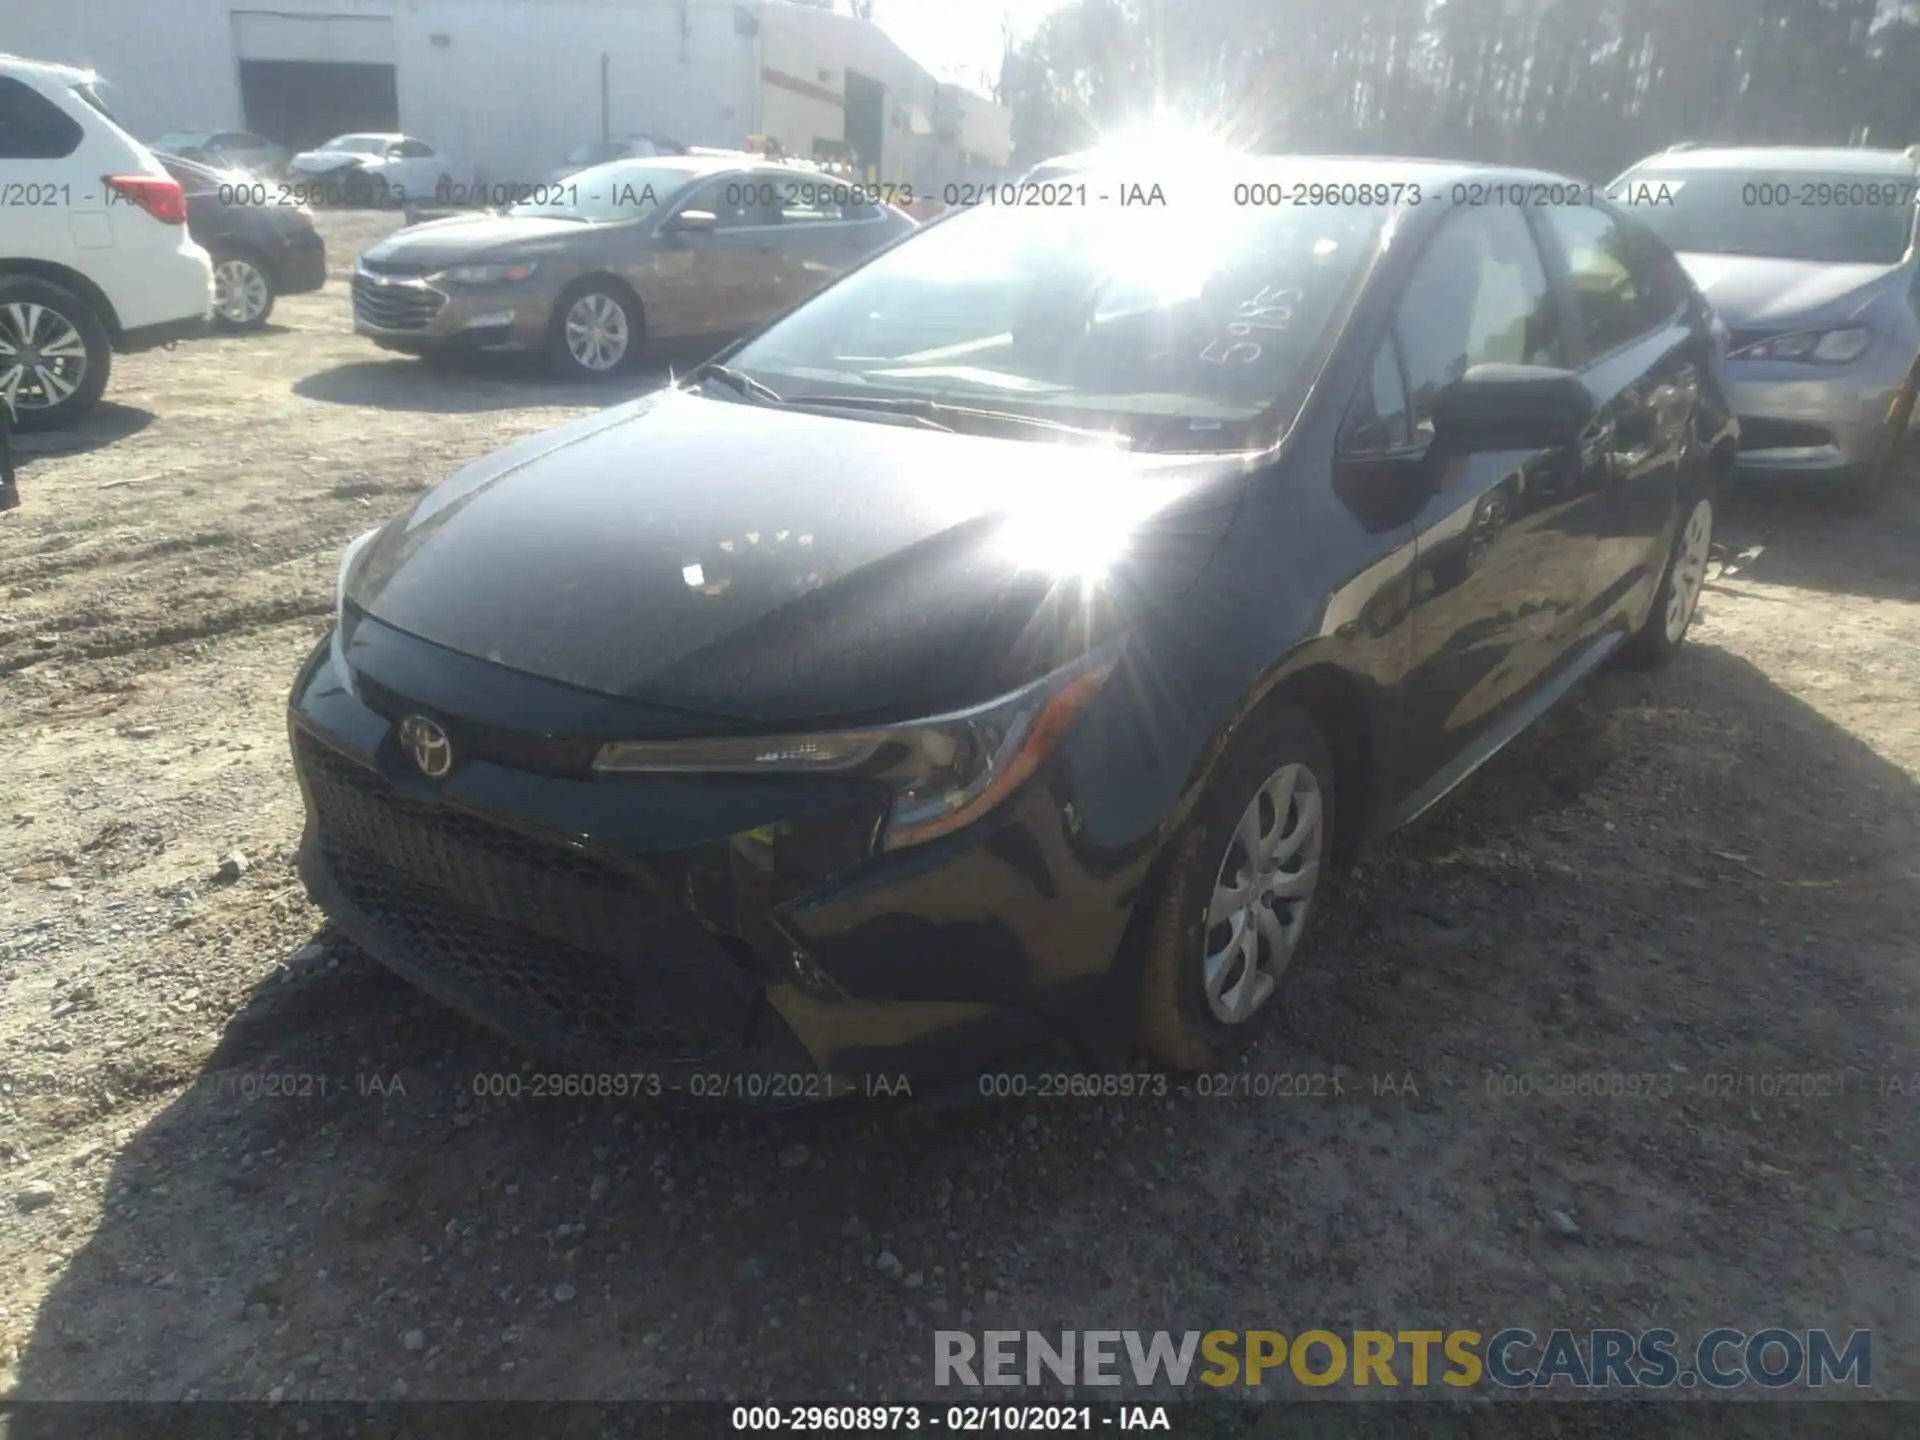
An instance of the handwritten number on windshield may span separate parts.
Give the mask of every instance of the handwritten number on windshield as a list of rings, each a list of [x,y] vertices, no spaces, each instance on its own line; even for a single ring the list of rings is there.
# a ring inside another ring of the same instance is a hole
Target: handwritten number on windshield
[[[1269,287],[1263,288],[1235,307],[1233,319],[1225,326],[1227,336],[1236,337],[1233,341],[1214,340],[1199,354],[1201,360],[1217,364],[1249,364],[1259,359],[1264,352],[1263,345],[1245,337],[1286,330],[1295,314],[1294,306],[1305,298],[1304,291],[1294,287]]]

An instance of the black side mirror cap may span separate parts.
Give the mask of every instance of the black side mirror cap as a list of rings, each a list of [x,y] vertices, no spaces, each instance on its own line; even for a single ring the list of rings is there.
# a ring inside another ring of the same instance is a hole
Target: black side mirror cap
[[[1502,449],[1541,449],[1574,443],[1592,421],[1598,408],[1591,392],[1576,372],[1556,367],[1500,363],[1478,365],[1440,391],[1434,399],[1433,420],[1436,438],[1458,453]]]

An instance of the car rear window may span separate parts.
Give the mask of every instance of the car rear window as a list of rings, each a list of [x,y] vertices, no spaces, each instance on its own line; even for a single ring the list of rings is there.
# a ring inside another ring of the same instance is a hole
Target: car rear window
[[[77,149],[84,135],[83,129],[73,118],[31,87],[10,77],[0,77],[0,159],[21,160],[46,160],[63,158]]]

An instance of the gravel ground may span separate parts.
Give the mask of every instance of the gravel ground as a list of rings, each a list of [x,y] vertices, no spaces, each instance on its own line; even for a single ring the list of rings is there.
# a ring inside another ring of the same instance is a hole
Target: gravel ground
[[[351,334],[341,274],[385,220],[326,216],[337,278],[322,294],[285,300],[267,332],[121,360],[101,411],[80,431],[23,440],[25,509],[0,518],[0,1398],[930,1398],[933,1329],[1672,1326],[1872,1328],[1874,1395],[1916,1397],[1916,918],[1920,865],[1920,497],[1909,489],[1869,521],[1777,496],[1739,504],[1693,645],[1661,678],[1605,674],[1345,883],[1249,1076],[1335,1076],[1308,1099],[1175,1088],[1165,1099],[1001,1104],[952,1113],[853,1109],[754,1119],[592,1102],[476,1099],[473,1078],[530,1064],[327,938],[290,868],[300,818],[281,712],[294,667],[324,627],[339,546],[466,461],[608,399],[499,366],[444,373],[375,351]],[[1655,1077],[1649,1099],[1503,1094],[1499,1080],[1598,1073]],[[1833,1077],[1807,1097],[1776,1093],[1799,1075]]]

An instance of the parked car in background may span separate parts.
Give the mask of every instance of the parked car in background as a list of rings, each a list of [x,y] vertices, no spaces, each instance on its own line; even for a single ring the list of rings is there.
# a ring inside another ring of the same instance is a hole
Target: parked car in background
[[[560,180],[591,167],[622,159],[636,159],[687,153],[687,147],[680,142],[649,134],[590,141],[576,146],[549,175],[549,180]]]
[[[456,216],[407,227],[362,254],[353,277],[354,328],[387,349],[423,355],[458,348],[541,353],[563,375],[589,377],[617,373],[647,340],[739,332],[798,302],[851,265],[915,228],[912,219],[885,204],[867,203],[860,189],[826,181],[815,173],[753,160],[690,156],[614,162],[546,186],[537,198],[496,213]]]
[[[6,206],[0,229],[0,395],[11,400],[20,431],[46,430],[76,423],[95,406],[107,385],[113,354],[149,350],[204,331],[210,318],[213,289],[210,256],[188,233],[188,208],[181,186],[149,151],[117,123],[100,100],[92,73],[0,54],[0,196]]]
[[[1102,152],[1095,150],[1087,150],[1051,158],[1036,165],[1019,177],[1019,184],[1030,184],[1059,179],[1081,173],[1095,166],[1101,160]]]
[[[668,388],[516,444],[464,470],[346,550],[335,627],[300,668],[290,696],[291,742],[307,815],[298,868],[320,908],[364,949],[439,998],[584,1070],[804,1075],[743,1093],[803,1101],[884,1073],[961,1083],[1018,1065],[1109,1072],[1137,1045],[1177,1069],[1226,1067],[1275,1012],[1331,874],[1367,838],[1420,815],[1611,656],[1658,666],[1682,647],[1706,571],[1716,473],[1732,452],[1706,308],[1656,240],[1611,206],[1455,206],[1454,191],[1571,183],[1541,174],[1434,162],[1282,159],[1164,178],[1166,206],[976,206],[916,233]],[[1388,197],[1417,186],[1423,205],[1233,206],[1234,182]]]
[[[1802,480],[1829,486],[1855,506],[1870,507],[1912,460],[1916,386],[1920,381],[1920,262],[1915,247],[1920,168],[1915,153],[1854,148],[1680,147],[1639,162],[1608,188],[1671,247],[1729,329],[1728,375],[1742,430],[1736,475]]]
[[[336,136],[313,150],[298,153],[289,162],[289,172],[296,180],[332,182],[323,186],[323,201],[353,204],[400,204],[429,195],[453,183],[454,168],[447,158],[422,139],[391,133],[361,133]]]
[[[164,153],[156,158],[181,185],[188,204],[190,234],[208,251],[214,269],[214,322],[228,329],[255,329],[267,323],[279,295],[311,292],[323,288],[326,278],[326,250],[308,206],[260,203],[256,176],[246,171],[216,168]]]
[[[146,142],[155,153],[173,155],[220,169],[241,169],[262,177],[277,177],[284,169],[290,156],[284,148],[256,134],[238,131],[172,131]]]

